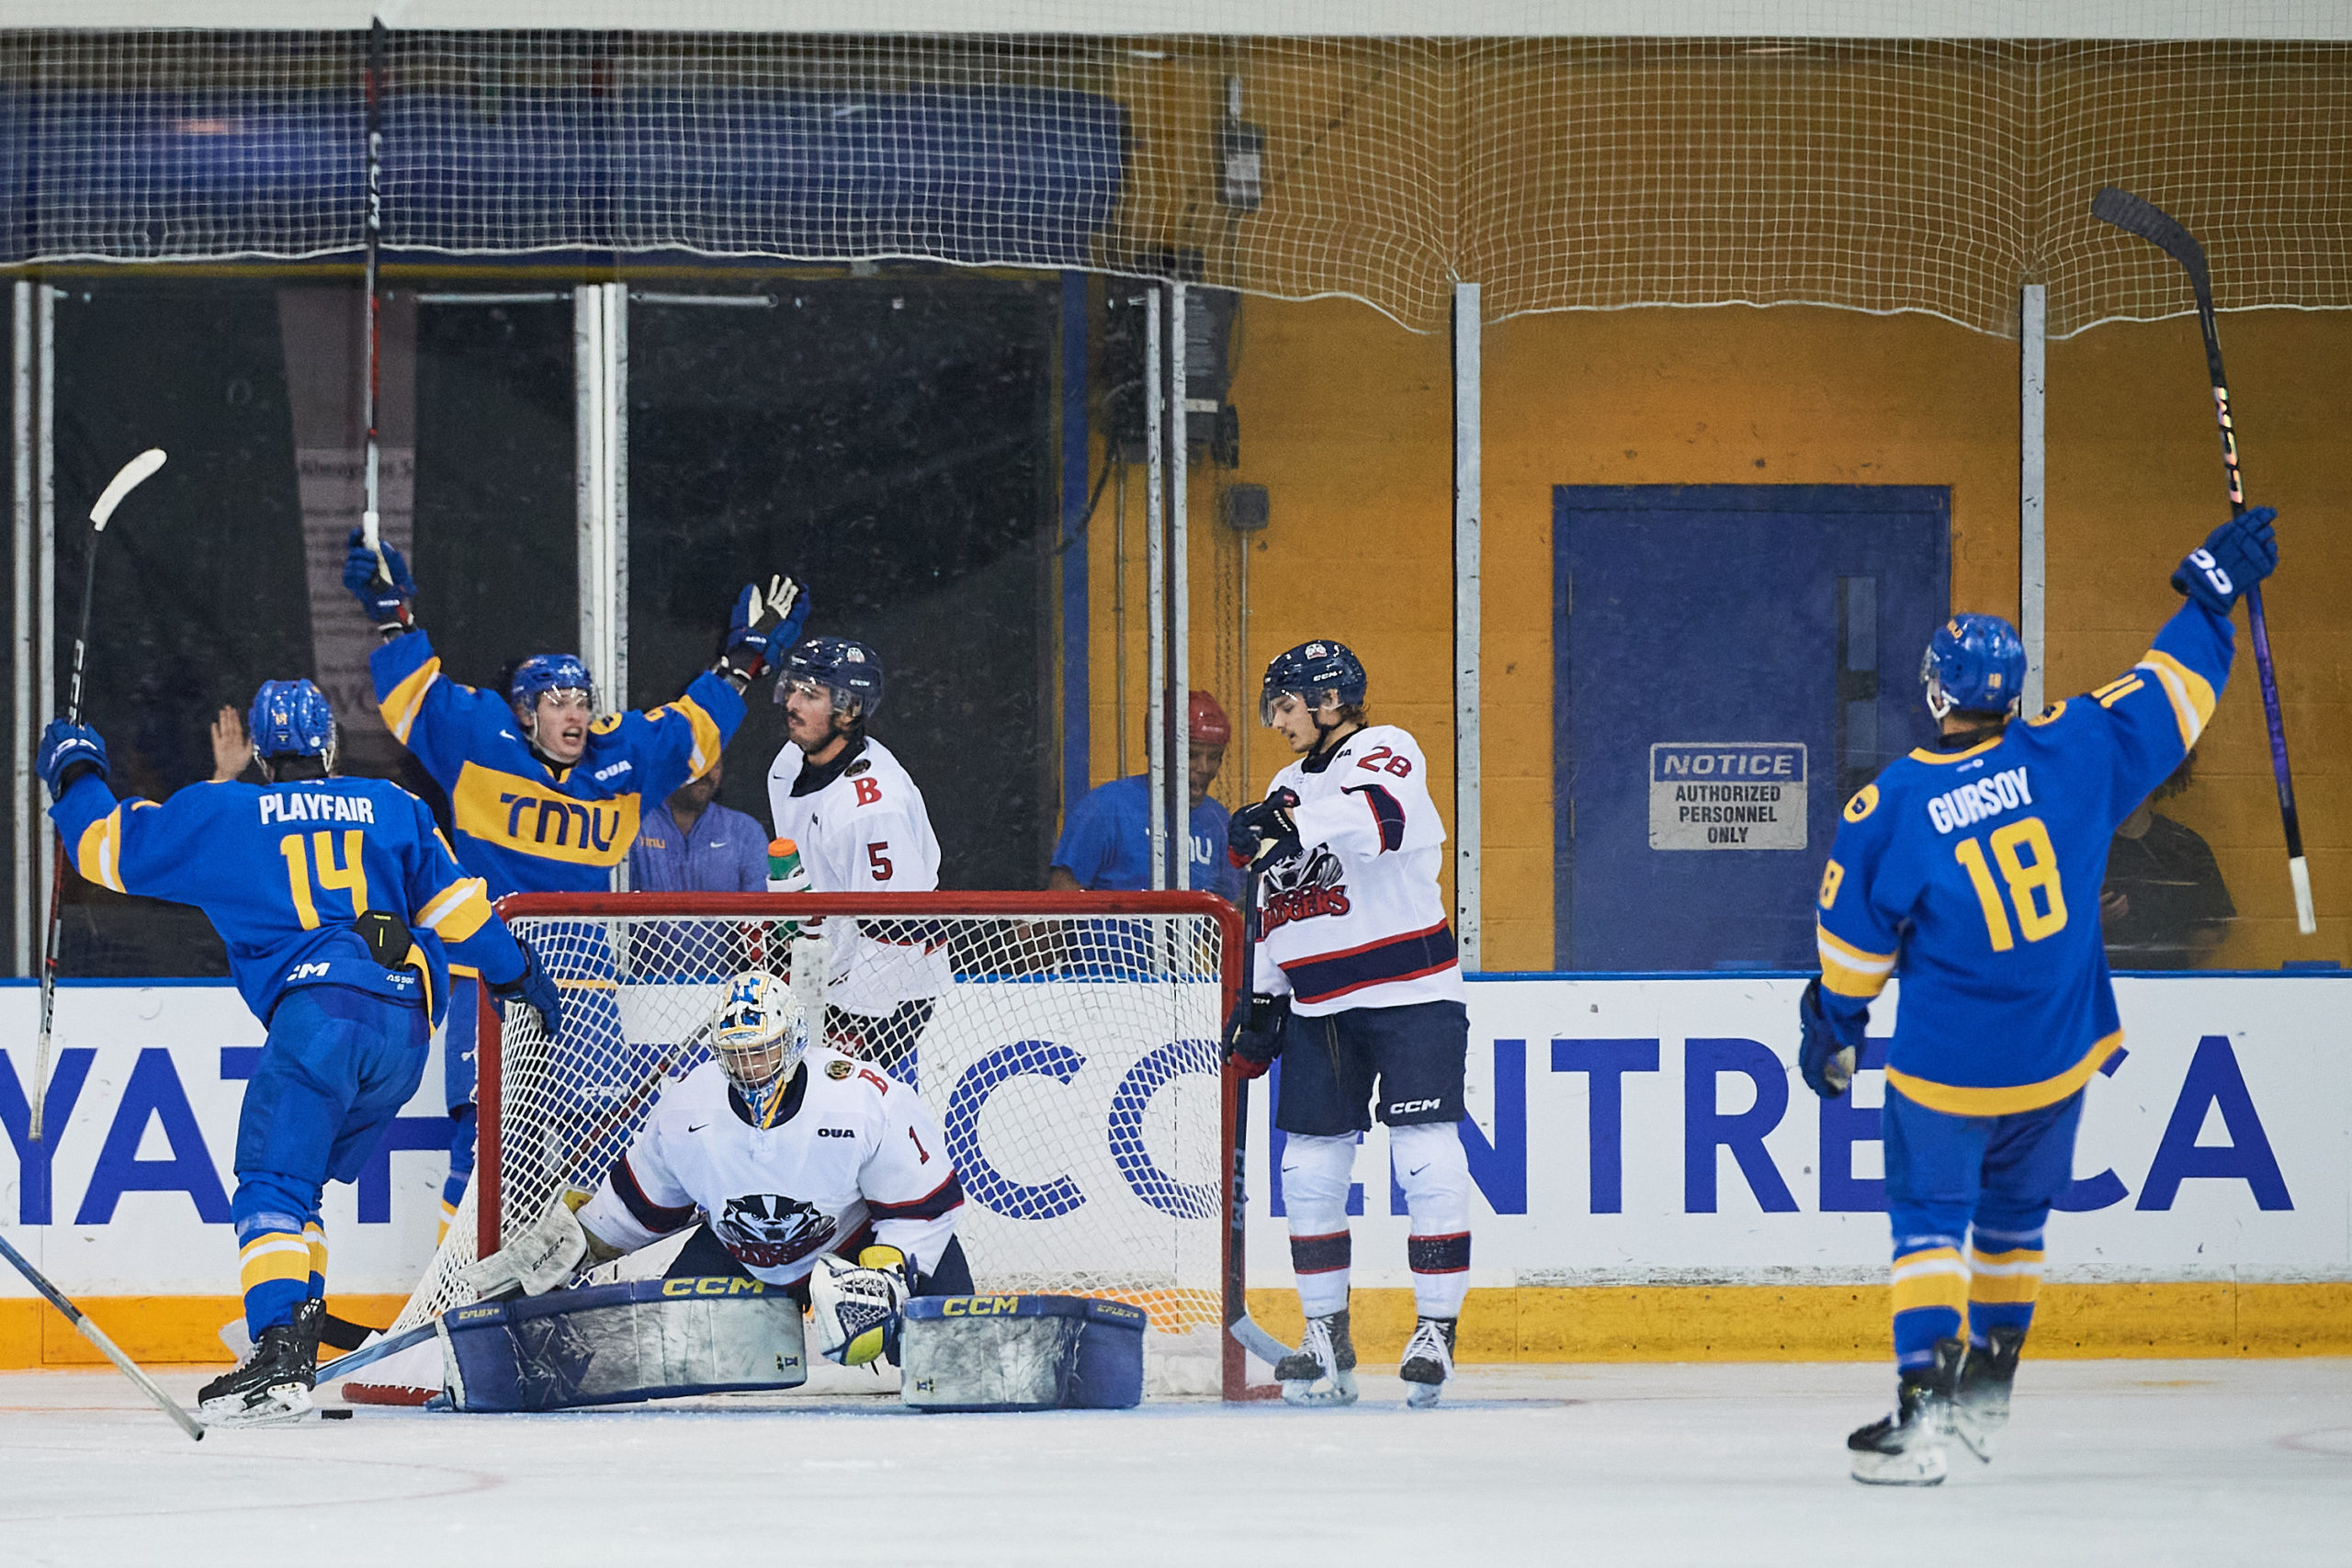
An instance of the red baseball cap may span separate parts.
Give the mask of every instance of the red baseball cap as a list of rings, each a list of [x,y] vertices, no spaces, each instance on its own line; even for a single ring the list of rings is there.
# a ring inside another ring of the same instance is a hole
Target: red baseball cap
[[[1221,745],[1229,743],[1231,731],[1227,716],[1213,694],[1204,690],[1194,689],[1190,693],[1189,712],[1189,736],[1192,740]]]

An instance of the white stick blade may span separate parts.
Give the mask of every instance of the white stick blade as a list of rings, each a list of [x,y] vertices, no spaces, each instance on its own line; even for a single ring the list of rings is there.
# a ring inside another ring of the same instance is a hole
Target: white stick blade
[[[162,448],[150,448],[128,462],[112,479],[91,511],[90,519],[95,530],[103,530],[112,514],[130,491],[151,477],[165,464],[166,455]]]
[[[2306,937],[2317,934],[2315,910],[2306,859],[2301,855],[2290,858],[2289,866],[2293,890],[2299,932]]]

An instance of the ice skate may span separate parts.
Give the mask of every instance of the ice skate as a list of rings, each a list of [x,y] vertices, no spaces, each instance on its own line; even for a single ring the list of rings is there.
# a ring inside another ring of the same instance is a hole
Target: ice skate
[[[1941,1483],[1948,1472],[1946,1440],[1951,1426],[1951,1398],[1964,1348],[1962,1339],[1950,1338],[1937,1342],[1931,1364],[1905,1371],[1899,1385],[1897,1408],[1893,1414],[1852,1433],[1848,1439],[1854,1479],[1866,1483],[1887,1485],[1932,1485]]]
[[[1306,1406],[1352,1404],[1357,1399],[1356,1354],[1351,1341],[1348,1308],[1332,1314],[1307,1318],[1301,1349],[1283,1358],[1273,1370],[1286,1404]]]
[[[297,1307],[293,1319],[264,1329],[251,1354],[238,1368],[209,1382],[199,1392],[199,1417],[209,1426],[264,1426],[291,1423],[311,1414],[323,1308],[322,1302],[309,1299]]]
[[[1408,1386],[1407,1403],[1409,1408],[1430,1408],[1438,1403],[1443,1384],[1452,1378],[1453,1368],[1453,1350],[1459,1319],[1421,1316],[1405,1351],[1398,1375]]]
[[[2025,1329],[2005,1326],[1989,1329],[1984,1348],[1971,1347],[1966,1355],[1954,1396],[1952,1416],[1954,1432],[1979,1461],[1990,1463],[1997,1434],[2007,1420],[2011,1390],[2026,1333]]]

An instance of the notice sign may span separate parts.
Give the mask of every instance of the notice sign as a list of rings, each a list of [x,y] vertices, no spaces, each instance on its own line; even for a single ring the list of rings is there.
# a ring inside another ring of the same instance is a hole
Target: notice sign
[[[1807,843],[1806,746],[1802,743],[1748,742],[1669,742],[1654,744],[1650,750],[1649,843],[1653,850],[1804,850]]]

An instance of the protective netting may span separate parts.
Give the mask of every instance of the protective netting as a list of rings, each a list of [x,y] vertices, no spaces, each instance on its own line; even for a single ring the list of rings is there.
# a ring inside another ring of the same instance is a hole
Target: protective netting
[[[1219,1073],[1225,934],[1216,919],[1194,911],[1091,917],[956,913],[947,895],[901,919],[833,916],[818,922],[831,954],[826,1031],[829,1041],[915,1085],[935,1114],[967,1199],[956,1226],[983,1292],[1057,1292],[1117,1298],[1151,1314],[1146,1349],[1155,1389],[1211,1393],[1219,1386],[1227,1171]],[[484,1139],[476,1178],[443,1245],[394,1327],[401,1329],[473,1298],[457,1278],[489,1235],[512,1235],[571,1187],[594,1189],[644,1123],[663,1089],[708,1058],[703,1040],[729,979],[746,966],[787,972],[794,923],[767,913],[684,918],[659,894],[599,900],[646,911],[589,919],[536,915],[509,919],[562,990],[567,1009],[560,1036],[550,1040],[532,1009],[512,1008],[495,1055],[482,1054]],[[806,896],[776,901],[804,919],[826,903]],[[495,1191],[499,1224],[481,1226],[478,1202]]]
[[[1930,312],[1985,333],[2013,333],[2019,284],[2046,283],[2052,335],[2188,309],[2165,258],[2096,225],[2086,205],[2100,184],[2122,184],[2177,215],[2208,242],[2222,309],[2352,307],[2352,43],[2226,37],[2243,6],[2212,0],[2200,39],[2166,42],[1802,37],[1585,38],[792,36],[750,32],[394,32],[384,96],[387,245],[407,256],[617,252],[837,261],[896,257],[1173,276],[1274,297],[1355,296],[1420,331],[1442,327],[1453,281],[1479,280],[1489,320],[1534,311],[1741,302]],[[317,257],[360,243],[363,33],[0,32],[0,260]],[[1530,4],[1529,31],[1557,21]]]

